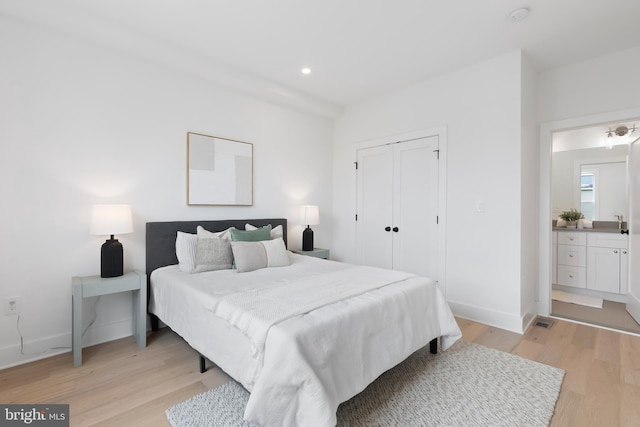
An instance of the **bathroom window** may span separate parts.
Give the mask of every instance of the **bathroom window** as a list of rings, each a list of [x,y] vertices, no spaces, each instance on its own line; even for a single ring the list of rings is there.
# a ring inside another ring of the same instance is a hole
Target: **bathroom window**
[[[595,198],[596,191],[595,184],[596,180],[593,172],[583,172],[581,175],[581,207],[580,209],[586,219],[593,220],[595,216],[595,204],[596,196]]]

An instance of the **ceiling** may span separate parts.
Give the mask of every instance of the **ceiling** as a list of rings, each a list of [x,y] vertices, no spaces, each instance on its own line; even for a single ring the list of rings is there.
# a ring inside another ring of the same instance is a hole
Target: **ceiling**
[[[66,11],[67,24],[92,28],[91,19],[108,22],[113,31],[144,35],[173,48],[164,55],[165,60],[181,60],[178,51],[189,52],[292,90],[341,107],[486,60],[522,48],[539,72],[640,45],[640,29],[636,23],[640,10],[640,0],[457,0],[453,1],[429,0],[170,0],[59,0],[54,2],[31,0],[0,0],[0,8],[22,8],[22,15],[47,7],[51,9],[46,20],[62,19],[60,11],[56,19],[53,8]],[[510,22],[509,12],[521,7],[530,8],[530,15],[523,22]],[[308,67],[313,71],[308,75],[300,74],[301,67]],[[70,19],[73,10],[83,13],[81,18]],[[38,5],[31,11],[26,10],[29,4]]]

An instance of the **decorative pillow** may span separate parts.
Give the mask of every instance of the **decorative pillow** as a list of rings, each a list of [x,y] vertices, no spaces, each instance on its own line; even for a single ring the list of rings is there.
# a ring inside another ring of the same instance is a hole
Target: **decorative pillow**
[[[270,235],[271,239],[282,238],[283,238],[283,229],[282,225],[279,225],[274,228],[272,228]],[[250,224],[246,224],[245,226],[245,230],[255,230],[258,228]]]
[[[176,254],[178,261],[178,266],[180,271],[188,273],[196,272],[198,238],[207,237],[230,238],[230,233],[229,229],[219,232],[214,233],[207,230],[200,226],[197,226],[197,234],[194,234],[178,231],[176,239]]]
[[[184,272],[191,273],[195,269],[196,261],[196,255],[198,236],[195,234],[186,233],[178,231],[176,239],[176,254],[178,261],[179,270]]]
[[[230,228],[231,240],[233,241],[256,242],[258,241],[269,240],[271,239],[271,224],[266,226],[262,227],[255,230],[239,230],[234,227]]]
[[[254,242],[232,241],[231,246],[237,270],[239,273],[252,271],[269,267],[278,267],[290,265],[290,260],[282,238]]]
[[[194,273],[232,268],[233,258],[230,242],[228,239],[211,236],[202,237],[198,234],[197,239],[196,261]]]

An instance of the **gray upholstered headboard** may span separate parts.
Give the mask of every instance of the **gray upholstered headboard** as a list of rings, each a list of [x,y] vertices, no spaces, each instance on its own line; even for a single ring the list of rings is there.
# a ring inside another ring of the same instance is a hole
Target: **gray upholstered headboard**
[[[146,223],[146,268],[147,278],[149,278],[152,271],[158,268],[169,265],[177,264],[177,259],[175,251],[175,242],[178,231],[190,233],[196,233],[197,226],[200,225],[209,231],[213,232],[222,231],[230,227],[235,227],[239,229],[244,230],[247,223],[258,227],[270,225],[274,228],[281,224],[283,228],[283,237],[286,245],[287,241],[287,220],[283,218],[278,218],[274,219],[256,219],[222,220],[186,221],[160,222],[150,222]]]

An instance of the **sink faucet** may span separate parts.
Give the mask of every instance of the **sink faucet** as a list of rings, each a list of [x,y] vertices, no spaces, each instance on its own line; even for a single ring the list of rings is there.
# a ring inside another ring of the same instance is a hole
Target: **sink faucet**
[[[624,215],[614,215],[618,220],[618,229],[621,230],[622,230],[623,216]]]

